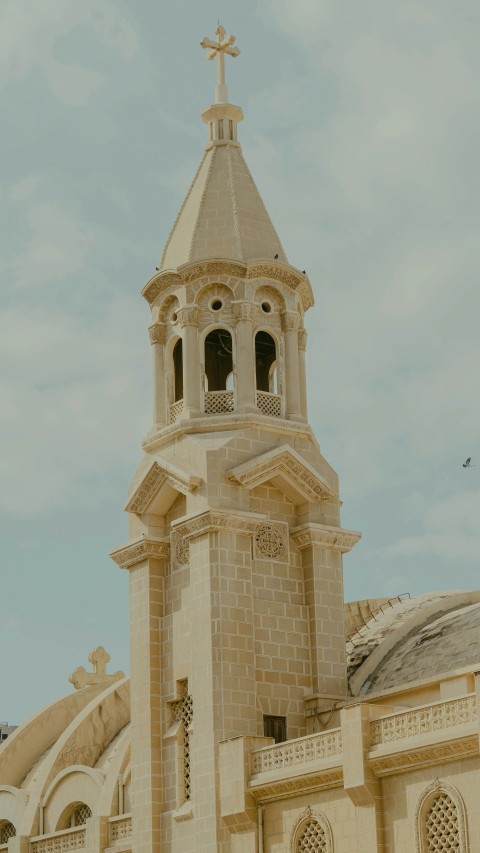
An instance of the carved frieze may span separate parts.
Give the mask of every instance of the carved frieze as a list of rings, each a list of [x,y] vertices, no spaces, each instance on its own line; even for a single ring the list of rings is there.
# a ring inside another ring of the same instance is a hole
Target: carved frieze
[[[307,547],[316,546],[338,550],[345,553],[351,550],[361,537],[361,533],[356,531],[352,531],[325,525],[315,524],[306,524],[291,531],[292,538],[296,545],[300,550]]]
[[[126,545],[111,551],[109,555],[118,566],[123,569],[128,569],[140,562],[150,559],[160,559],[167,560],[169,556],[170,547],[167,539],[161,539],[145,536]]]
[[[211,510],[186,520],[175,526],[175,531],[179,533],[186,539],[194,537],[213,530],[217,530],[226,529],[243,533],[247,533],[251,534],[255,532],[259,522],[263,521],[261,516],[254,514],[247,514],[216,510]]]
[[[279,476],[284,472],[295,484],[296,488],[305,501],[318,502],[331,499],[333,495],[328,488],[301,458],[290,448],[284,446],[275,451],[266,453],[249,463],[239,466],[227,473],[227,477],[230,481],[247,488],[252,488],[268,479]]]
[[[154,462],[134,494],[125,507],[126,511],[138,514],[142,514],[146,510],[157,493],[166,481],[175,489],[180,493],[186,494],[194,490],[201,483],[201,479],[184,474],[179,470]]]

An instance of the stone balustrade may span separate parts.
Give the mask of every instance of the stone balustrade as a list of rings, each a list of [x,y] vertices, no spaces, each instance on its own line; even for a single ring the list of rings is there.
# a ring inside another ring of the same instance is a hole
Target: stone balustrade
[[[84,825],[35,837],[30,840],[30,853],[65,853],[65,851],[72,851],[84,848],[86,844],[86,828]]]
[[[388,715],[371,722],[371,743],[372,747],[407,738],[430,733],[469,723],[474,723],[477,718],[476,694],[471,694],[462,697],[428,705],[403,712]]]
[[[114,845],[114,843],[130,837],[132,833],[132,822],[130,814],[125,814],[110,818],[108,822],[109,826],[109,843]]]
[[[170,406],[170,424],[174,423],[181,417],[183,410],[183,399],[177,401]]]
[[[256,403],[262,414],[275,417],[281,417],[281,399],[280,395],[262,391],[256,391]]]
[[[335,729],[327,732],[315,734],[256,750],[251,753],[251,778],[253,779],[259,776],[260,774],[306,764],[335,756],[341,755],[342,751],[341,729]]]
[[[216,414],[229,413],[234,411],[234,392],[231,390],[223,390],[219,391],[205,392],[205,413],[210,414]]]

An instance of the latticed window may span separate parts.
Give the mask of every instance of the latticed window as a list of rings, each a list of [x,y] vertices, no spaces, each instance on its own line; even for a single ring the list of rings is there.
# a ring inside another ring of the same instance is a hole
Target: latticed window
[[[462,850],[459,831],[459,823],[457,807],[450,796],[445,792],[441,791],[434,799],[425,815],[425,853],[453,853]]]
[[[92,812],[88,805],[84,803],[79,803],[70,813],[65,824],[66,828],[72,827],[71,828],[85,825],[87,819],[92,816]]]
[[[295,853],[327,853],[328,850],[326,833],[321,825],[315,820],[309,820],[302,828],[297,838],[297,843]]]
[[[16,830],[14,826],[11,822],[7,821],[0,823],[0,845],[4,845],[7,844],[10,838],[16,836]]]
[[[183,793],[185,801],[191,800],[191,733],[190,729],[193,721],[193,702],[192,698],[188,693],[188,683],[186,679],[180,683],[181,690],[183,694],[181,698],[171,703],[172,715],[172,722],[182,722],[183,738]]]

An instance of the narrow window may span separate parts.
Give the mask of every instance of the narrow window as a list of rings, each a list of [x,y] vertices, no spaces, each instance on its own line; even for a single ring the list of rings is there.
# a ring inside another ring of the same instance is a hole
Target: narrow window
[[[206,386],[209,392],[226,390],[227,386],[227,380],[233,370],[232,349],[232,339],[230,333],[223,329],[216,329],[209,333],[205,340],[205,372],[207,381]]]
[[[256,376],[256,387],[258,391],[277,393],[271,389],[274,387],[274,379],[276,360],[276,348],[274,339],[267,332],[261,331],[255,335],[255,354]]]
[[[274,738],[276,744],[287,740],[286,721],[286,717],[278,716],[264,715],[263,719],[264,723],[264,736]]]
[[[178,781],[179,793],[179,801],[189,801],[191,797],[192,786],[191,781],[191,728],[193,720],[193,701],[188,692],[188,681],[185,680],[179,683],[181,698],[171,703],[172,723],[180,723],[178,746],[180,750],[180,777]]]
[[[297,842],[295,853],[327,853],[328,848],[326,835],[322,826],[315,820],[308,820],[301,829]]]
[[[451,797],[445,792],[440,792],[434,799],[425,815],[425,853],[439,853],[443,851],[461,851],[459,832],[457,808]]]
[[[174,402],[183,399],[183,358],[182,341],[180,338],[176,343],[173,350],[174,378]]]

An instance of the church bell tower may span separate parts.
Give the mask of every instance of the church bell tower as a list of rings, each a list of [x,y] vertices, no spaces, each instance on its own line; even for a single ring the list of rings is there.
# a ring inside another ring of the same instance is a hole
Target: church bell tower
[[[225,56],[238,56],[235,40],[218,25],[215,39],[201,42],[217,65],[216,101],[201,114],[207,128],[207,144],[195,176],[169,236],[158,269],[141,291],[151,310],[149,333],[153,357],[153,425],[143,442],[144,454],[128,495],[129,541],[110,555],[130,576],[132,767],[132,808],[134,853],[193,853],[237,850],[232,837],[240,831],[255,838],[255,820],[247,802],[243,819],[230,819],[221,804],[220,743],[236,737],[262,746],[265,737],[297,738],[310,731],[306,703],[316,696],[318,708],[330,707],[347,695],[341,555],[352,548],[360,534],[340,528],[338,478],[322,455],[307,419],[305,312],[314,305],[309,277],[290,264],[244,159],[237,135],[243,110],[229,102],[224,70]]]

